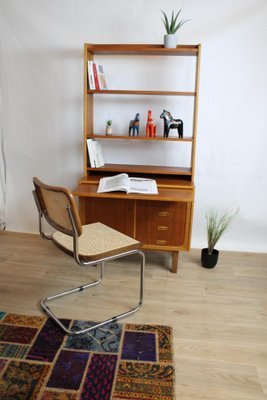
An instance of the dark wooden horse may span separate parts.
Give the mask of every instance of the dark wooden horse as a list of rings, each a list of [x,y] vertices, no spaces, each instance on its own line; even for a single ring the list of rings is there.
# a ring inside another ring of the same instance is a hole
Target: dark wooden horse
[[[138,137],[139,135],[139,129],[140,115],[141,114],[137,113],[134,120],[131,120],[129,124],[129,136],[131,136],[131,131],[132,133],[132,135],[135,136],[135,131]]]
[[[164,137],[168,138],[170,128],[171,129],[177,129],[178,135],[179,138],[183,138],[183,121],[180,119],[174,119],[169,111],[165,110],[164,109],[162,113],[159,117],[164,119]]]

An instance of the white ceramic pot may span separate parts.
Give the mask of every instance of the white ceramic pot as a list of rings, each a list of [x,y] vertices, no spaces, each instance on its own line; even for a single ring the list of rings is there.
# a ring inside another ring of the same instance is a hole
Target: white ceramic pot
[[[106,126],[106,130],[105,131],[106,135],[112,135],[112,127],[110,126]]]
[[[176,35],[172,34],[167,34],[165,35],[164,36],[164,47],[167,48],[176,48],[177,43],[177,39]]]

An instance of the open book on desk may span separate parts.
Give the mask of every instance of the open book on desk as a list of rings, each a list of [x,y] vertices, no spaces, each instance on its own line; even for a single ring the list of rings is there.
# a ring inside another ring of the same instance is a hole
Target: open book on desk
[[[154,194],[158,194],[158,191],[156,181],[152,179],[141,178],[135,177],[129,177],[126,173],[122,173],[111,177],[105,177],[100,179],[98,188],[97,192],[99,193],[117,191],[124,191],[127,193]]]

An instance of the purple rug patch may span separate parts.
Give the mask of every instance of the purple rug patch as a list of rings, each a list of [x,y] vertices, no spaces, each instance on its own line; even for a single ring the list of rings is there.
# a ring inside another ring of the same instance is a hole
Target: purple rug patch
[[[154,333],[140,332],[126,331],[124,337],[122,352],[122,359],[127,360],[154,361],[156,361],[156,339]]]
[[[35,341],[28,354],[27,359],[41,361],[52,362],[58,351],[64,339],[65,335],[64,331],[51,319],[48,319],[38,335]],[[71,321],[66,319],[60,321],[65,325],[63,326],[69,327]]]
[[[79,389],[80,385],[87,362],[89,357],[89,353],[86,353],[74,351],[62,350],[59,355],[57,360],[51,376],[48,382],[47,387],[64,389],[77,390]]]
[[[86,400],[110,400],[111,396],[112,387],[115,373],[117,361],[117,355],[105,354],[93,354],[86,376],[81,397],[81,399]]]

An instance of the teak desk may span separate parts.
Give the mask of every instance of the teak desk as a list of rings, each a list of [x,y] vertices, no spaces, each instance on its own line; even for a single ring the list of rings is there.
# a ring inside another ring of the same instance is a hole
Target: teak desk
[[[97,193],[97,184],[81,183],[73,192],[79,199],[80,218],[83,224],[99,221],[108,225],[141,241],[144,249],[166,251],[172,253],[172,265],[171,272],[177,273],[179,251],[185,250],[189,250],[190,246],[194,193],[194,188],[166,188],[158,187],[159,191],[159,195],[125,194],[121,192]]]

